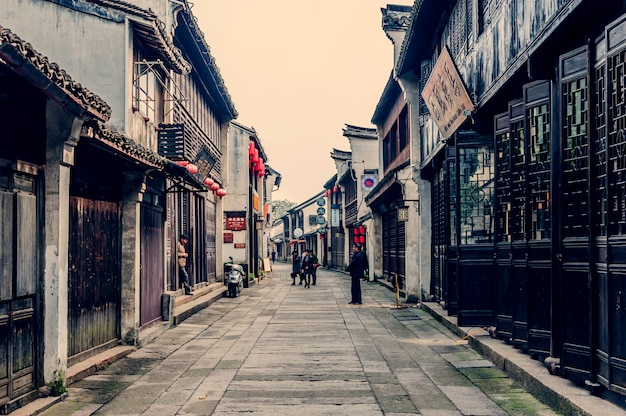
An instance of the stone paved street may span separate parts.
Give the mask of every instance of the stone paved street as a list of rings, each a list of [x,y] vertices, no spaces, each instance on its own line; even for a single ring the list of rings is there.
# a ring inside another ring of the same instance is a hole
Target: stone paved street
[[[44,411],[45,416],[74,415],[222,415],[243,414],[284,415],[421,415],[434,416],[470,415],[556,415],[525,390],[424,311],[413,307],[397,309],[393,292],[376,283],[362,283],[363,305],[350,306],[350,277],[340,272],[320,270],[316,287],[291,286],[288,264],[275,263],[272,280],[244,289],[239,299],[224,298],[161,335],[155,341],[93,375],[71,385],[68,399]]]

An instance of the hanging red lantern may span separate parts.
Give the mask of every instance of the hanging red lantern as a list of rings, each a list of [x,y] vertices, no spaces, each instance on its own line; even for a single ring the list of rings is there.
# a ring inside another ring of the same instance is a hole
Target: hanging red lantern
[[[196,174],[198,171],[198,167],[196,165],[192,164],[188,164],[186,167],[188,172],[192,174]]]
[[[218,183],[214,182],[210,187],[209,189],[214,192],[218,190],[219,188],[220,190],[220,185]]]
[[[259,156],[258,149],[256,148],[254,148],[254,151],[252,156],[251,163],[254,165],[258,165],[259,160]],[[256,169],[256,166],[255,167]]]
[[[190,163],[187,161],[176,161],[175,163],[179,165],[180,166],[185,167]]]
[[[337,193],[339,189],[339,188],[336,184],[333,188],[333,193]]]
[[[226,191],[224,189],[220,188],[216,191],[216,195],[219,197],[222,197],[226,195]]]
[[[265,167],[264,163],[263,158],[259,158],[259,161],[257,165],[258,169],[257,170],[257,175],[260,177],[264,175],[265,171]]]
[[[359,237],[359,241],[361,244],[365,243],[365,237],[364,235],[360,235]]]
[[[353,229],[354,235],[358,235],[359,233],[359,229],[360,228],[356,227]]]
[[[364,226],[360,226],[359,229],[359,233],[363,235],[365,234],[365,228]]]
[[[329,188],[327,191],[326,189],[325,197],[329,198],[328,197],[330,196],[331,192],[331,191]]]
[[[204,179],[203,183],[208,186],[211,186],[214,182],[214,180],[212,178],[208,177]]]
[[[248,151],[249,157],[250,158],[253,156],[255,147],[254,142],[251,140],[249,143],[249,147]]]
[[[358,244],[359,242],[359,238],[358,236],[354,236],[353,240],[355,244]]]

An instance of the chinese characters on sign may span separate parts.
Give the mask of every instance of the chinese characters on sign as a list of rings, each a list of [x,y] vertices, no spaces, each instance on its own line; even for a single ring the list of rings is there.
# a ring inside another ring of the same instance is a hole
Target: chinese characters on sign
[[[235,231],[246,230],[246,215],[245,210],[241,212],[225,212],[226,220],[225,229],[228,230]]]
[[[461,78],[451,58],[447,48],[444,48],[440,55],[422,92],[422,96],[432,116],[444,139],[448,139],[460,126],[466,119],[466,114],[470,113],[474,110],[474,106],[464,86]]]

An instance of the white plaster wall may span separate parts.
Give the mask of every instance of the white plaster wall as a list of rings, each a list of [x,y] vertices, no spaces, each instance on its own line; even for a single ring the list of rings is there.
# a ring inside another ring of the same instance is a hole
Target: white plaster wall
[[[113,112],[110,124],[121,130],[124,124],[125,92],[127,77],[126,59],[127,45],[126,25],[124,21],[116,22],[98,17],[90,14],[80,13],[53,3],[36,0],[3,0],[0,9],[0,25],[10,29],[22,39],[32,44],[37,51],[47,57],[52,62],[58,63],[71,77],[102,98],[111,106]]]

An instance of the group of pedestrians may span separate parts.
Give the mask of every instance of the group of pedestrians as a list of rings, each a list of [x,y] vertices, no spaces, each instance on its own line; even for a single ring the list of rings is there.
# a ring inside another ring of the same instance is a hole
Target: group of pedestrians
[[[315,253],[310,249],[304,249],[302,257],[299,253],[297,249],[295,249],[292,254],[292,270],[291,277],[293,281],[291,285],[296,285],[296,278],[299,277],[299,285],[304,285],[305,288],[310,288],[311,284],[316,285],[316,271],[319,266],[319,260]]]
[[[299,285],[304,285],[305,288],[310,288],[311,284],[316,285],[316,271],[319,266],[318,258],[313,251],[309,249],[305,249],[301,257],[298,250],[294,249],[292,253],[292,270],[291,275],[292,281],[292,285],[296,285],[296,280],[299,276]],[[360,281],[363,279],[365,271],[368,267],[368,261],[365,253],[362,249],[362,245],[356,244],[353,247],[353,255],[350,263],[346,270],[350,273],[351,279],[351,302],[348,304],[362,304]]]

